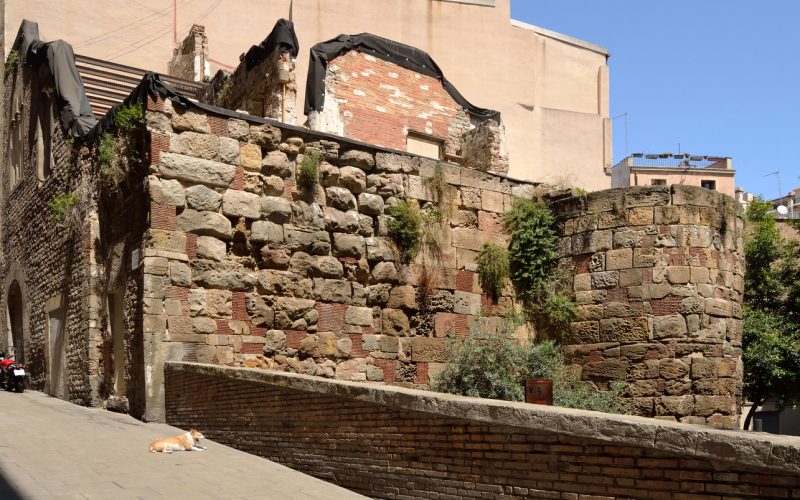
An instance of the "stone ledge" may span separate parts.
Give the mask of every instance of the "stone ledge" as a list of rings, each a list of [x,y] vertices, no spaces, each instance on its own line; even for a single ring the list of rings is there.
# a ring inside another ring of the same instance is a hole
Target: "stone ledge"
[[[800,437],[784,436],[717,429],[701,426],[660,421],[642,417],[607,414],[596,412],[475,398],[382,385],[333,380],[298,374],[184,362],[167,362],[165,368],[167,379],[169,372],[184,372],[283,387],[288,389],[348,398],[380,405],[435,414],[443,416],[524,428],[536,431],[556,433],[608,442],[616,445],[645,447],[668,453],[769,470],[773,472],[795,474],[800,473]]]

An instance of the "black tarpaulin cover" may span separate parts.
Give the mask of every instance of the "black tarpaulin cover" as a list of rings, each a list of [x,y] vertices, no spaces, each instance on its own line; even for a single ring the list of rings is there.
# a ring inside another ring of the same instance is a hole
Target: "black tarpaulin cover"
[[[45,43],[39,39],[38,24],[24,19],[12,48],[20,53],[20,64],[26,64],[36,67],[42,64],[47,64],[53,78],[60,118],[63,128],[73,137],[78,138],[86,136],[95,126],[97,121],[93,114],[81,79],[75,64],[75,58],[71,45],[61,40]]]
[[[453,99],[471,115],[480,119],[492,119],[500,123],[500,113],[493,110],[476,107],[466,100],[445,77],[442,71],[431,57],[425,52],[414,47],[367,33],[355,35],[340,35],[328,41],[316,44],[311,48],[304,109],[306,115],[313,111],[322,111],[324,104],[325,80],[327,64],[336,58],[352,50],[371,55],[424,75],[434,77],[441,81],[443,87]]]
[[[296,58],[299,52],[299,43],[295,32],[293,23],[285,19],[279,19],[271,32],[260,44],[252,46],[245,55],[245,59],[246,69],[250,69],[260,62],[267,56],[276,50],[283,52],[289,52],[292,58]]]

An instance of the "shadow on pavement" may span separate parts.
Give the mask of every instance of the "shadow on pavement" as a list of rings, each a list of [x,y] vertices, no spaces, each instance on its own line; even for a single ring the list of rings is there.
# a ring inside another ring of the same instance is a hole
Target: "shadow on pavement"
[[[5,477],[2,473],[2,470],[0,470],[0,499],[7,500],[23,500],[24,498]]]

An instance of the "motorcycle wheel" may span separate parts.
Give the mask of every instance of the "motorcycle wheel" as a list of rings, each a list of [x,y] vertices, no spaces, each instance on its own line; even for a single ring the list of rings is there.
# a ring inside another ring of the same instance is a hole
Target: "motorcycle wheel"
[[[15,383],[14,387],[14,391],[17,393],[23,393],[25,387],[24,380],[20,379]]]

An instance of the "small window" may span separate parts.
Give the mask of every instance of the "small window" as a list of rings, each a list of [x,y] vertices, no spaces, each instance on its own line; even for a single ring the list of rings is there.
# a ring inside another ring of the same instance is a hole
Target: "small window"
[[[407,138],[407,151],[414,154],[431,158],[442,159],[442,154],[444,141],[436,137],[425,134],[409,131]]]
[[[712,180],[701,180],[701,187],[711,190],[716,190],[716,181]]]
[[[658,186],[666,185],[666,179],[652,179],[651,181],[651,185],[660,185]]]

